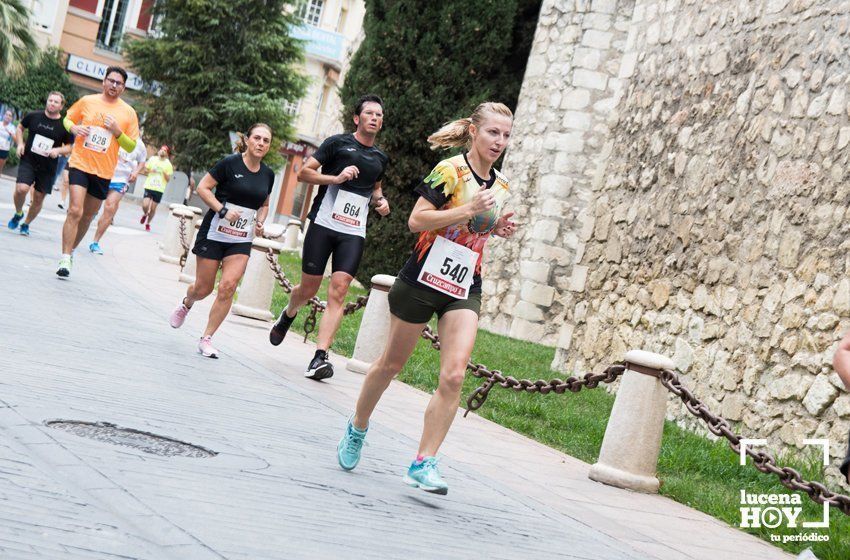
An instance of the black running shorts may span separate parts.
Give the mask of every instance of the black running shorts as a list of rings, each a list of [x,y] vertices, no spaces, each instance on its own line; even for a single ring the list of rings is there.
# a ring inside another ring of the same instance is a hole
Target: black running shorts
[[[480,316],[481,298],[481,293],[470,293],[467,299],[463,300],[426,288],[413,286],[398,277],[389,292],[388,297],[389,309],[391,314],[406,322],[416,324],[427,323],[435,312],[439,318],[449,311],[460,309],[470,309]]]
[[[230,243],[211,240],[204,238],[202,239],[197,239],[192,251],[196,256],[210,259],[220,261],[231,255],[238,254],[250,255],[252,244],[251,242]]]
[[[69,170],[69,184],[82,186],[86,188],[88,195],[100,200],[105,200],[109,191],[110,178],[105,179],[93,174],[71,167]]]
[[[302,264],[302,273],[316,275],[323,275],[329,258],[332,254],[332,272],[340,271],[355,276],[362,258],[365,242],[363,237],[338,232],[315,223],[311,223],[305,236],[303,247]]]
[[[164,193],[162,192],[152,190],[148,189],[145,189],[143,198],[149,198],[155,203],[159,204],[161,201]]]
[[[36,190],[46,195],[51,194],[55,176],[55,171],[49,167],[36,167],[29,161],[25,159],[19,162],[17,177],[16,182],[19,184],[34,185]]]

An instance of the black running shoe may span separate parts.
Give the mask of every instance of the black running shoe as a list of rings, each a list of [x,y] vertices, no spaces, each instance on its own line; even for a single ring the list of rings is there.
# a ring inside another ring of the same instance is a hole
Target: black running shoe
[[[275,346],[280,345],[287,333],[295,317],[290,318],[286,313],[285,308],[278,320],[269,332],[269,339],[270,343]]]
[[[326,379],[332,377],[334,373],[332,364],[328,360],[327,352],[321,350],[317,350],[316,353],[304,375],[308,378],[316,380]]]

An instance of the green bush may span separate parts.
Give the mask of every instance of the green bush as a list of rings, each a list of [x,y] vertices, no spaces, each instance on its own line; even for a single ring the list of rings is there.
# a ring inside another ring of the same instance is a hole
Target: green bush
[[[341,93],[344,104],[343,120],[350,130],[353,107],[358,97],[366,93],[376,93],[385,100],[385,123],[377,143],[389,156],[391,162],[384,178],[384,192],[391,204],[392,213],[383,219],[373,215],[368,224],[369,241],[357,279],[366,285],[373,274],[381,273],[395,274],[409,255],[414,239],[406,224],[415,200],[411,190],[445,154],[432,153],[426,142],[427,136],[447,121],[469,115],[479,102],[491,100],[503,102],[513,109],[516,104],[540,6],[540,0],[507,0],[423,2],[412,0],[367,0],[363,43],[354,56]]]
[[[19,118],[28,112],[42,110],[45,104],[48,93],[52,91],[60,91],[66,96],[66,109],[79,98],[79,92],[64,69],[63,54],[59,49],[49,49],[42,54],[38,61],[29,64],[20,75],[16,77],[0,80],[0,104],[10,106],[16,110]]]

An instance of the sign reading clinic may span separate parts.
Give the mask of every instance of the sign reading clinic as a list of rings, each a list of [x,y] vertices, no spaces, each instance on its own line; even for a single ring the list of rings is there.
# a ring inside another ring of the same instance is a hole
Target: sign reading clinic
[[[105,77],[105,72],[109,65],[101,63],[75,55],[71,54],[68,58],[66,70],[102,81]],[[128,72],[128,76],[126,88],[138,91],[146,90],[145,85],[141,78],[136,73]]]

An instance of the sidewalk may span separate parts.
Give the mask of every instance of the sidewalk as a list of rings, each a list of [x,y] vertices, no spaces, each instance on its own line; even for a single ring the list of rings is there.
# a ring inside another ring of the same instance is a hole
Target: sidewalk
[[[668,499],[619,490],[589,481],[586,464],[477,417],[458,418],[442,450],[442,471],[451,488],[447,497],[434,496],[406,487],[400,479],[416,448],[427,394],[394,381],[378,408],[360,466],[349,474],[336,466],[335,449],[363,377],[344,370],[345,358],[334,358],[336,376],[321,384],[301,376],[314,348],[292,335],[278,348],[267,344],[267,324],[230,315],[215,340],[222,359],[202,359],[194,349],[212,299],[197,304],[181,330],[170,329],[166,318],[187,287],[177,282],[178,268],[158,261],[156,243],[167,220],[159,214],[152,235],[139,230],[137,206],[124,205],[104,240],[104,257],[87,253],[88,237],[78,250],[70,280],[55,277],[62,215],[50,198],[27,239],[4,228],[11,211],[11,184],[0,181],[0,274],[2,322],[0,340],[0,559],[267,559],[381,558],[738,559],[792,558],[772,546]],[[44,425],[54,419],[108,422],[181,440],[218,452],[213,458],[163,457],[76,436]]]

